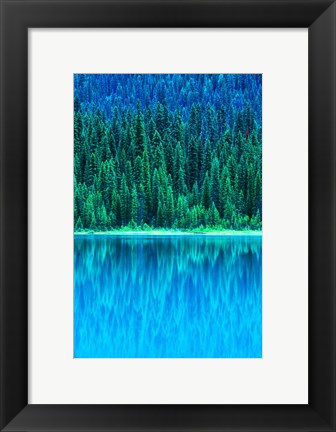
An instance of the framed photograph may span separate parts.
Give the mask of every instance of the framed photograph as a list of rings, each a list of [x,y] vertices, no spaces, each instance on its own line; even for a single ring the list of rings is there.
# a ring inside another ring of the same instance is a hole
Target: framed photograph
[[[74,152],[74,231],[74,358],[262,358],[261,224],[262,214],[261,74],[74,74],[75,133]]]
[[[75,430],[201,430],[336,431],[335,406],[335,13],[335,1],[179,1],[1,1],[1,388],[0,418],[2,431]]]

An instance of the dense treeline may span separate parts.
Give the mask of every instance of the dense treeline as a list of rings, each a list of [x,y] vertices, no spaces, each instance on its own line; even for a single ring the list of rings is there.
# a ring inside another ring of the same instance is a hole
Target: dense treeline
[[[261,229],[262,209],[262,162],[261,117],[262,84],[260,75],[81,75],[74,77],[74,219],[75,229],[106,230],[127,227],[131,229],[141,228],[208,229]]]

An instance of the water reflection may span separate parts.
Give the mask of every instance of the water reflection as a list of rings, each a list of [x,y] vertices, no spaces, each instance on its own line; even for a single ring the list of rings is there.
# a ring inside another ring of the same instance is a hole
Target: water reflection
[[[149,236],[75,236],[74,343],[74,357],[118,357],[122,358],[179,357],[262,357],[262,256],[261,237],[185,236],[159,237]]]

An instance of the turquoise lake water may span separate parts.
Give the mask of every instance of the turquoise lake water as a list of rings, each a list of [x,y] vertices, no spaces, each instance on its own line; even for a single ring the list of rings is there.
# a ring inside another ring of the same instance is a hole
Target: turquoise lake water
[[[260,358],[262,354],[262,238],[258,236],[207,236],[203,235],[181,236],[122,235],[114,236],[75,235],[74,244],[74,357],[79,358]]]

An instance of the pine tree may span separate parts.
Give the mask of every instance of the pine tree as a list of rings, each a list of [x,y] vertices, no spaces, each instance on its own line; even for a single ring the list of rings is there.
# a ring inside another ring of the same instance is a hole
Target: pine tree
[[[192,189],[192,206],[195,206],[199,204],[199,197],[198,184],[199,183],[195,182]]]
[[[140,183],[139,188],[138,197],[139,209],[138,207],[139,215],[139,221],[142,225],[144,223],[147,217],[147,211],[146,202],[145,189],[142,183]]]
[[[152,154],[154,155],[154,159],[153,163],[154,167],[155,168],[159,169],[163,155],[163,151],[162,140],[160,135],[156,129],[152,140]]]
[[[167,196],[166,215],[166,221],[167,227],[172,227],[174,219],[174,205],[173,192],[171,187],[169,186],[167,190]]]
[[[226,177],[226,181],[224,193],[225,200],[223,216],[224,216],[224,219],[230,221],[232,216],[233,209],[232,200],[232,191],[230,177]]]
[[[132,190],[131,212],[131,218],[134,223],[134,224],[138,225],[138,213],[139,207],[137,191],[135,185]]]
[[[83,228],[83,224],[81,218],[82,217],[78,217],[75,227],[75,231],[77,231],[77,232],[82,230]]]
[[[179,143],[183,143],[184,141],[184,130],[182,117],[179,111],[175,113],[174,124],[174,128],[173,135],[176,145],[179,141]]]
[[[123,174],[122,178],[120,194],[121,214],[121,221],[123,225],[127,225],[129,221],[130,209],[130,194],[129,189],[127,185],[126,178],[125,174]]]
[[[178,178],[177,193],[181,195],[184,195],[186,191],[185,177],[185,173],[183,168],[181,166],[178,173]]]
[[[215,157],[212,163],[211,170],[211,192],[212,200],[218,210],[220,207],[220,188],[219,167],[219,162],[217,158]]]
[[[149,214],[144,218],[145,222],[149,221],[148,217],[149,218],[151,217],[152,205],[152,198],[151,177],[150,166],[147,148],[147,146],[146,146],[143,153],[143,162],[142,166],[143,170],[143,177],[142,175],[145,194],[146,209]]]
[[[158,171],[155,167],[153,178],[153,188],[152,192],[153,202],[153,211],[154,215],[157,215],[159,200],[159,195],[160,181]]]
[[[196,139],[192,138],[189,144],[188,163],[188,184],[190,190],[196,181],[198,181],[198,151]]]
[[[254,184],[255,195],[254,212],[255,214],[259,213],[259,217],[263,216],[262,215],[262,184],[261,175],[260,171],[258,171],[255,177],[255,186]]]
[[[144,150],[147,142],[146,137],[144,122],[144,121],[140,106],[140,102],[138,100],[137,107],[137,115],[135,119],[134,129],[133,146],[133,157],[135,158],[143,153]]]
[[[79,154],[82,144],[83,146],[82,135],[83,123],[81,110],[76,111],[75,109],[74,122],[74,150],[75,154]],[[77,100],[78,102],[78,97]]]
[[[211,203],[212,203],[211,199],[210,182],[208,172],[206,172],[206,173],[203,185],[202,196],[202,205],[206,208],[204,209],[208,209],[211,207]]]
[[[107,216],[106,209],[104,205],[103,204],[100,210],[99,219],[99,227],[103,230],[105,230],[107,227]]]
[[[179,179],[179,175],[180,169],[182,169],[185,179],[185,173],[184,160],[183,151],[180,142],[178,142],[175,149],[174,161],[173,180],[174,189],[176,190],[178,187]]]
[[[164,207],[161,200],[159,202],[157,216],[157,227],[164,227],[165,225],[165,212]]]
[[[143,170],[142,159],[139,155],[135,159],[133,172],[134,174],[133,178],[136,186],[139,187],[140,184],[142,180],[142,174]]]
[[[91,230],[96,230],[97,226],[96,221],[95,213],[93,210],[91,213],[90,224],[89,226]]]

